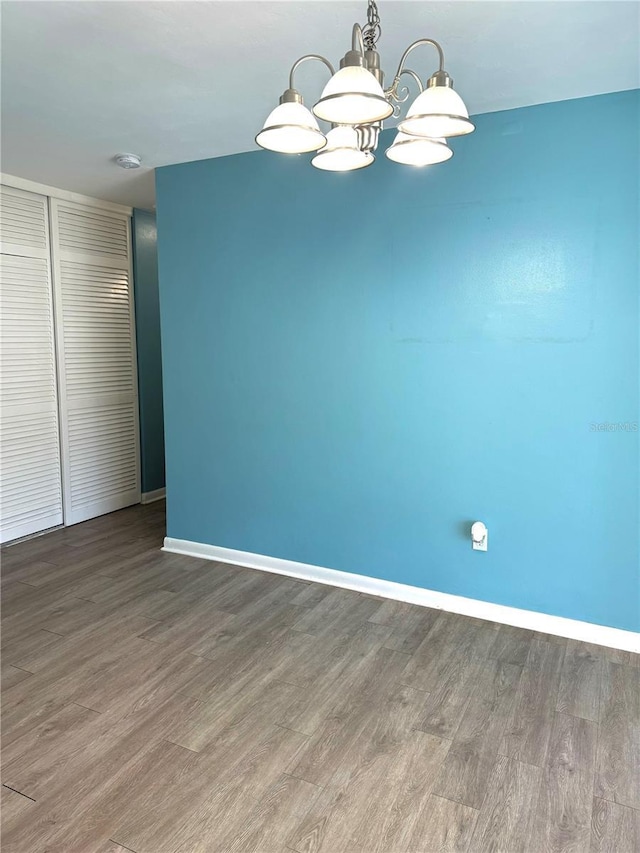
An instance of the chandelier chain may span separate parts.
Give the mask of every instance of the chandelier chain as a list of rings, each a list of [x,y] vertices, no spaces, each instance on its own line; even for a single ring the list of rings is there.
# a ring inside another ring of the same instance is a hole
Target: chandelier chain
[[[367,23],[363,29],[363,37],[364,45],[366,50],[375,50],[377,42],[381,35],[381,25],[377,5],[373,0],[369,0],[367,11]]]

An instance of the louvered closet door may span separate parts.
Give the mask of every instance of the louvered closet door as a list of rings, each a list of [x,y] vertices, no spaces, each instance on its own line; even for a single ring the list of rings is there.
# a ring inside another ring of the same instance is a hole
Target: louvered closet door
[[[53,199],[51,205],[61,405],[65,523],[71,524],[139,502],[140,498],[137,388],[130,262],[130,222],[127,216]]]
[[[4,542],[62,524],[63,519],[58,414],[47,201],[45,197],[6,187],[0,187],[1,218],[0,223],[0,397],[0,540]]]

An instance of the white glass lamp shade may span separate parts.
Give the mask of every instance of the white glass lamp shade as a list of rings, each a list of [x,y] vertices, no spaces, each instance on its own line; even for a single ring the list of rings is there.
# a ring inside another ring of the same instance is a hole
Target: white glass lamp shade
[[[392,114],[393,109],[384,96],[383,89],[371,72],[360,66],[345,66],[335,73],[326,85],[318,102],[313,108],[314,114],[319,118],[335,124],[362,124],[383,120]]]
[[[297,154],[317,151],[326,144],[326,139],[311,111],[302,104],[294,102],[285,102],[276,107],[268,116],[261,132],[257,135],[255,140],[258,145],[265,149],[281,153],[288,153]]]
[[[359,138],[355,128],[347,126],[339,126],[329,131],[327,135],[327,143],[325,148],[317,153],[311,160],[312,165],[317,168],[330,171],[348,171],[363,168],[374,162],[375,156],[370,151],[361,151],[358,146]]]
[[[471,133],[475,128],[474,124],[469,120],[468,111],[461,97],[449,86],[430,86],[418,96],[408,110],[406,118],[398,124],[400,132],[422,137],[437,138],[457,136]]]
[[[399,132],[396,136],[391,147],[386,150],[386,156],[395,162],[420,167],[444,162],[453,156],[453,151],[448,147],[444,138],[436,139],[413,136]]]

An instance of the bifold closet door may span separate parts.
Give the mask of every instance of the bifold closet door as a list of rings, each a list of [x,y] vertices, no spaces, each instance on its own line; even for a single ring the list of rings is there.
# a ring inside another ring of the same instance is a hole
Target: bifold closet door
[[[3,186],[0,190],[1,217],[0,224],[0,474],[0,541],[5,542],[59,525],[63,522],[60,452],[48,212],[46,197]]]
[[[130,220],[126,215],[56,199],[51,199],[51,216],[54,268],[54,286],[58,348],[65,524],[73,524],[139,502],[140,497],[139,449],[137,386],[130,256]]]

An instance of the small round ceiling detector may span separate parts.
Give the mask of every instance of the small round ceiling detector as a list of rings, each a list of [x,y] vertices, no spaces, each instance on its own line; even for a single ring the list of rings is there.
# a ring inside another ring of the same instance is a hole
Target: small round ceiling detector
[[[117,165],[124,169],[135,169],[141,167],[141,157],[135,154],[127,153],[123,153],[115,156],[115,161]]]

